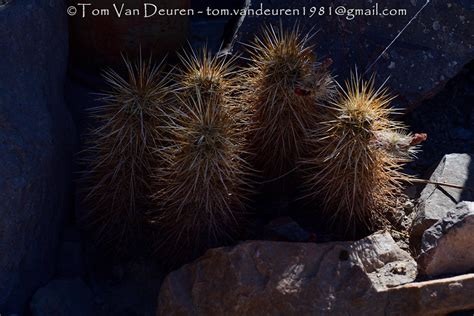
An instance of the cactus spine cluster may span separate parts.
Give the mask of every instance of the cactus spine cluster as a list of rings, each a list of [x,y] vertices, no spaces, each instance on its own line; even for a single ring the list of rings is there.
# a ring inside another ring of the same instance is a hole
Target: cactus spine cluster
[[[141,59],[135,64],[126,59],[127,78],[111,70],[105,72],[104,76],[110,88],[101,98],[102,105],[90,110],[92,118],[97,126],[89,131],[85,144],[86,148],[82,156],[86,167],[82,177],[84,188],[84,203],[85,213],[81,219],[94,236],[97,241],[115,249],[126,247],[123,243],[138,234],[146,211],[149,206],[150,178],[154,166],[155,156],[154,150],[162,137],[159,127],[163,118],[162,109],[168,105],[170,93],[167,75],[163,73],[161,65],[153,65],[152,60],[145,61]]]
[[[184,69],[178,74],[174,91],[175,103],[166,114],[168,118],[166,125],[167,134],[166,145],[159,148],[163,163],[156,171],[155,176],[160,189],[153,196],[157,206],[156,221],[164,237],[163,244],[170,245],[193,246],[197,253],[201,247],[205,247],[228,237],[237,226],[249,188],[248,182],[249,168],[245,160],[246,136],[248,129],[248,120],[246,112],[239,109],[238,98],[238,85],[234,77],[232,62],[224,57],[212,57],[205,50],[200,54],[189,54],[182,57]]]
[[[306,185],[309,195],[322,200],[325,213],[331,216],[344,227],[351,230],[361,224],[371,228],[385,218],[384,212],[390,211],[400,193],[401,181],[407,177],[400,172],[401,165],[408,160],[411,152],[405,128],[391,119],[394,112],[388,105],[392,99],[384,88],[375,89],[373,78],[365,82],[355,74],[346,84],[346,90],[341,89],[339,96],[332,101],[321,114],[320,123],[311,133],[308,142],[311,148],[309,155],[302,163],[307,174]],[[402,157],[402,153],[410,153]]]
[[[296,27],[289,31],[271,26],[263,30],[261,37],[256,37],[252,45],[249,45],[250,63],[243,81],[248,90],[247,101],[254,110],[253,121],[255,127],[252,150],[257,154],[257,167],[267,176],[278,177],[294,169],[303,151],[307,130],[315,121],[315,115],[318,110],[317,103],[328,98],[332,89],[332,80],[324,65],[318,64],[313,49],[308,43],[310,35],[302,36]]]

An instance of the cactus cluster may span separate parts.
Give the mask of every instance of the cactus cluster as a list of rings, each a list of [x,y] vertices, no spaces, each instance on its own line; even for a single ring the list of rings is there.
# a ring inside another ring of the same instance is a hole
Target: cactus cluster
[[[307,199],[320,201],[324,212],[348,229],[361,225],[372,227],[393,207],[393,201],[401,193],[402,180],[408,178],[400,172],[401,165],[413,157],[414,147],[419,141],[400,124],[392,120],[393,111],[388,104],[392,99],[385,88],[374,88],[374,79],[364,81],[356,74],[342,87],[336,88],[326,62],[319,63],[309,43],[311,36],[301,34],[296,27],[289,31],[269,26],[248,47],[249,65],[241,71],[235,65],[236,57],[212,56],[205,48],[201,53],[189,52],[181,56],[181,66],[173,69],[171,77],[150,63],[140,61],[134,65],[127,61],[128,79],[110,71],[105,74],[112,91],[102,97],[103,105],[93,110],[93,116],[99,125],[90,132],[85,161],[87,166],[83,179],[87,185],[85,200],[90,209],[85,219],[100,237],[110,241],[119,241],[140,231],[144,223],[152,224],[161,244],[178,251],[185,245],[198,252],[204,247],[221,242],[237,230],[252,188],[250,178],[258,171],[269,177],[279,177],[298,168]]]

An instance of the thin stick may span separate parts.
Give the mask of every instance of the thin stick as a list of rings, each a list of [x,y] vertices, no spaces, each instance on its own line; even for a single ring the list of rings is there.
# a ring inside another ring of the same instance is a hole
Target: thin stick
[[[408,182],[420,183],[427,184],[431,184],[448,187],[464,190],[469,190],[474,191],[474,188],[447,183],[433,181],[421,179],[414,179],[408,178],[410,179],[404,179]]]

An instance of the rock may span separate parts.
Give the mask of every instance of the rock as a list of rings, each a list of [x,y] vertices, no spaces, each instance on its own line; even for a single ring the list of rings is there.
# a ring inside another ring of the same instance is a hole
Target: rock
[[[73,133],[69,114],[64,102],[63,89],[67,63],[68,49],[67,20],[65,2],[59,0],[11,1],[0,9],[0,197],[0,313],[5,314],[13,313],[22,314],[27,302],[36,290],[48,282],[54,273],[61,224],[70,204],[71,174],[70,164],[72,160],[69,137]]]
[[[49,316],[53,315],[58,316],[89,316],[98,315],[98,309],[94,302],[94,297],[92,292],[82,280],[77,278],[77,279],[52,280],[48,285],[38,290],[33,297],[30,304],[32,316]]]
[[[216,314],[237,315],[292,315],[296,313],[307,314],[343,314],[350,310],[355,314],[367,314],[361,311],[383,310],[383,306],[375,302],[362,306],[363,302],[373,297],[377,292],[413,281],[416,276],[416,264],[408,253],[398,248],[389,233],[378,233],[357,242],[341,242],[321,244],[273,242],[259,241],[243,243],[233,248],[222,248],[210,250],[200,259],[194,263],[185,266],[167,276],[162,287],[159,298],[158,315],[212,315]]]
[[[422,192],[416,208],[416,212],[411,231],[411,241],[412,245],[415,249],[419,249],[419,244],[424,231],[440,220],[444,218],[448,212],[456,206],[459,202],[473,200],[474,198],[473,192],[467,189],[463,190],[443,186],[443,187],[431,184],[428,184]],[[430,178],[431,181],[436,182],[447,183],[461,186],[474,187],[474,180],[471,175],[474,175],[474,164],[471,164],[472,157],[468,154],[449,154],[444,157]]]
[[[157,315],[312,315],[408,315],[412,316],[433,315],[446,315],[450,313],[474,309],[474,274],[431,281],[403,284],[414,280],[414,263],[406,253],[396,248],[389,235],[379,233],[355,243],[314,244],[270,242],[247,242],[233,248],[221,248],[208,251],[206,255],[194,263],[187,265],[172,273],[166,278],[160,293]],[[387,275],[394,276],[393,282],[398,274],[402,278],[392,283]]]
[[[193,48],[198,50],[205,46],[212,52],[216,52],[220,49],[227,52],[238,27],[243,20],[243,16],[233,15],[228,15],[220,14],[216,16],[207,14],[207,9],[216,10],[238,10],[248,6],[248,0],[232,0],[228,1],[206,0],[192,0],[192,8],[197,12],[204,12],[191,18],[191,32],[189,40]]]
[[[304,242],[308,241],[312,238],[312,234],[303,229],[298,223],[294,221],[289,217],[281,217],[274,220],[267,224],[264,228],[264,235],[266,240],[284,241],[299,242]]]
[[[371,301],[365,303],[368,305],[373,304],[378,306],[368,307],[373,311],[363,315],[401,315],[420,316],[431,315],[429,316],[454,315],[450,313],[470,310],[474,309],[474,274],[469,274],[456,277],[424,282],[413,283],[404,285],[381,292]]]
[[[441,220],[424,232],[422,242],[421,254],[418,259],[420,271],[424,274],[430,276],[436,276],[444,274],[459,274],[474,271],[474,249],[472,246],[474,243],[474,202],[461,202]]]
[[[263,25],[271,23],[278,26],[281,19],[284,26],[291,28],[297,21],[303,30],[319,30],[314,40],[316,52],[323,57],[329,57],[334,61],[333,70],[341,81],[347,78],[350,71],[357,67],[361,74],[381,56],[375,65],[368,71],[376,73],[377,84],[381,84],[389,77],[388,85],[393,93],[399,96],[395,102],[399,107],[412,108],[425,98],[430,97],[443,88],[446,82],[462,70],[463,66],[470,62],[474,56],[474,36],[471,31],[474,15],[470,1],[461,1],[441,2],[431,1],[385,53],[381,54],[426,2],[425,0],[414,1],[388,0],[368,2],[363,0],[349,1],[335,1],[322,3],[316,0],[297,0],[289,2],[285,0],[252,1],[251,9],[294,9],[298,10],[299,15],[284,16],[280,15],[253,16],[248,13],[237,34],[237,40],[246,43],[250,41]],[[385,9],[405,9],[407,13],[393,16],[351,16],[348,11],[355,9],[374,9],[377,4],[379,12]],[[336,14],[336,9],[348,9],[340,15]],[[236,44],[234,51],[242,50],[242,45]],[[311,18],[312,8],[316,8],[316,14]],[[303,17],[303,8],[307,10]],[[410,80],[406,80],[409,73]]]

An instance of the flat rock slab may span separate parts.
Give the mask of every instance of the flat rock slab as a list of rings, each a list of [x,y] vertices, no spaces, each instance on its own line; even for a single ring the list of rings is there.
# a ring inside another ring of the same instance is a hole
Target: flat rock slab
[[[421,253],[418,261],[420,271],[424,274],[430,276],[435,276],[445,274],[459,274],[474,271],[474,202],[461,202],[441,220],[425,231],[423,235]]]
[[[447,315],[454,312],[466,311],[474,309],[474,273],[461,276],[430,281],[413,283],[386,290],[379,293],[374,298],[372,302],[377,305],[384,305],[384,309],[378,314],[366,314],[369,315],[385,315],[436,316]],[[370,304],[370,302],[365,303]]]
[[[330,57],[334,60],[333,69],[341,81],[348,77],[349,72],[357,66],[360,72],[364,72],[380,55],[416,13],[427,1],[421,0],[403,1],[399,0],[363,1],[364,0],[323,2],[315,0],[263,0],[252,2],[250,9],[259,9],[261,5],[265,9],[299,9],[300,14],[291,16],[246,16],[237,34],[237,40],[246,43],[250,42],[263,25],[268,24],[279,25],[280,19],[285,27],[290,28],[298,21],[302,30],[320,30],[314,39],[316,53],[323,58]],[[448,80],[453,77],[470,61],[474,58],[474,34],[471,29],[474,22],[474,12],[471,1],[431,1],[391,47],[383,55],[370,71],[377,73],[377,82],[380,84],[390,77],[388,85],[399,98],[395,101],[398,107],[412,108],[441,89]],[[352,19],[348,13],[350,9],[374,9],[375,2],[379,3],[379,12],[385,9],[406,9],[406,15],[388,16],[356,16]],[[336,15],[335,10],[342,5],[347,11],[342,15]],[[317,13],[311,18],[308,16],[314,6]],[[235,51],[242,50],[242,45],[236,44]],[[306,8],[306,16],[303,16],[303,8]]]
[[[444,157],[430,178],[431,181],[436,182],[447,183],[466,187],[467,189],[461,189],[429,184],[423,190],[418,201],[415,218],[412,225],[411,238],[412,243],[415,248],[419,248],[419,244],[424,231],[446,216],[449,211],[462,201],[470,201],[474,200],[474,192],[467,188],[474,188],[474,164],[472,160],[472,156],[468,154],[449,154]]]
[[[321,244],[305,243],[267,242],[263,241],[247,242],[232,248],[221,248],[208,251],[204,257],[170,274],[165,280],[160,293],[158,315],[292,315],[296,313],[311,314],[333,313],[338,314],[351,310],[356,314],[383,310],[383,306],[377,303],[362,305],[378,292],[413,281],[416,276],[416,264],[409,254],[398,247],[388,233],[378,233],[360,241]]]

